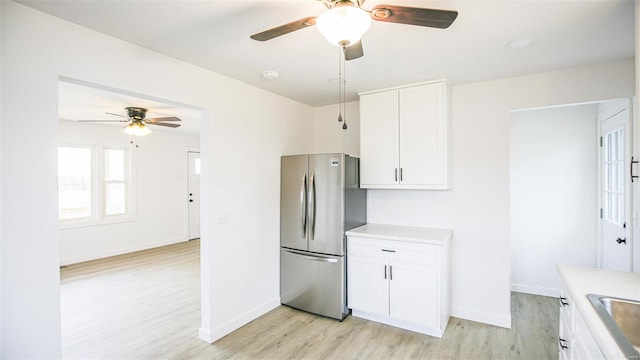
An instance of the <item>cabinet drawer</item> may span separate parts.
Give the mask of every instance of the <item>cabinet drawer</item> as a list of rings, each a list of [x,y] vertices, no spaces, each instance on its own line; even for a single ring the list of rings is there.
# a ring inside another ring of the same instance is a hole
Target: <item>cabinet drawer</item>
[[[562,312],[559,322],[559,329],[558,348],[560,355],[560,359],[572,359],[571,353],[573,345],[572,343],[573,337],[571,333],[564,317],[562,317]]]
[[[573,301],[567,290],[563,285],[561,288],[559,303],[560,311],[560,318],[565,320],[567,327],[567,331],[573,335],[574,330],[573,323],[574,325],[573,318],[573,312],[574,306]]]
[[[436,264],[439,245],[411,243],[399,241],[394,241],[357,237],[348,237],[348,254],[382,258],[393,260],[422,263],[420,264]]]

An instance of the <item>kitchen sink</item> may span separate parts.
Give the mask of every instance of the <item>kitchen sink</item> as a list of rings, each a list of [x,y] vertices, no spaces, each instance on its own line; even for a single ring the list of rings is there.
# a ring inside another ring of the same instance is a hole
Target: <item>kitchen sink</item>
[[[589,294],[587,296],[597,313],[624,354],[629,359],[640,359],[640,301],[611,297],[603,295]]]

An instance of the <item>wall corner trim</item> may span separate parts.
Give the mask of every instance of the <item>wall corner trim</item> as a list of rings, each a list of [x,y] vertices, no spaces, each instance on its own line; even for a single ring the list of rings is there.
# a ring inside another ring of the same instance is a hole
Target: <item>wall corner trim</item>
[[[211,329],[199,328],[199,338],[208,343],[213,343],[237,329],[281,305],[279,296],[278,298],[272,300],[226,323]]]
[[[496,326],[511,329],[511,313],[504,314],[500,314],[486,313],[468,309],[452,306],[451,309],[451,316],[467,320],[474,321]]]

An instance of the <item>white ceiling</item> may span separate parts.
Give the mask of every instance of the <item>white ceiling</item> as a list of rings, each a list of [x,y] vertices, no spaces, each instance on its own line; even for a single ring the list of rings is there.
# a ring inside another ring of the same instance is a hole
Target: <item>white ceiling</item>
[[[454,85],[630,58],[634,57],[634,4],[632,0],[602,0],[524,1],[516,0],[486,1],[482,0],[446,1],[367,0],[362,7],[368,10],[378,3],[452,10],[458,10],[459,16],[448,30],[378,22],[374,22],[363,38],[365,57],[347,62],[346,77],[349,100],[357,100],[357,92],[446,77]],[[337,103],[337,77],[339,49],[331,45],[312,26],[265,42],[250,40],[249,35],[304,17],[322,14],[325,9],[320,0],[207,1],[171,0],[19,0],[23,4],[98,31],[239,80],[312,106],[319,106]],[[505,46],[508,41],[529,37],[535,40],[531,46],[519,49],[510,49]],[[259,76],[266,69],[280,72],[280,79],[267,82]]]

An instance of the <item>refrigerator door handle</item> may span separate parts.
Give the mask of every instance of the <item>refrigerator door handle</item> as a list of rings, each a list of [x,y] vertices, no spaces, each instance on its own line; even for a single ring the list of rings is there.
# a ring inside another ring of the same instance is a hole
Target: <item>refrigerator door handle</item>
[[[315,172],[312,172],[310,180],[309,199],[309,212],[310,230],[309,228],[310,236],[310,240],[314,240],[315,231],[316,209],[316,195],[315,176]]]
[[[318,261],[322,262],[333,263],[337,263],[339,259],[316,256],[305,255],[301,253],[293,251],[288,250],[284,250],[284,251],[301,257],[308,260]]]
[[[300,204],[301,220],[302,238],[306,238],[307,222],[307,174],[305,170],[302,180],[300,192]]]

